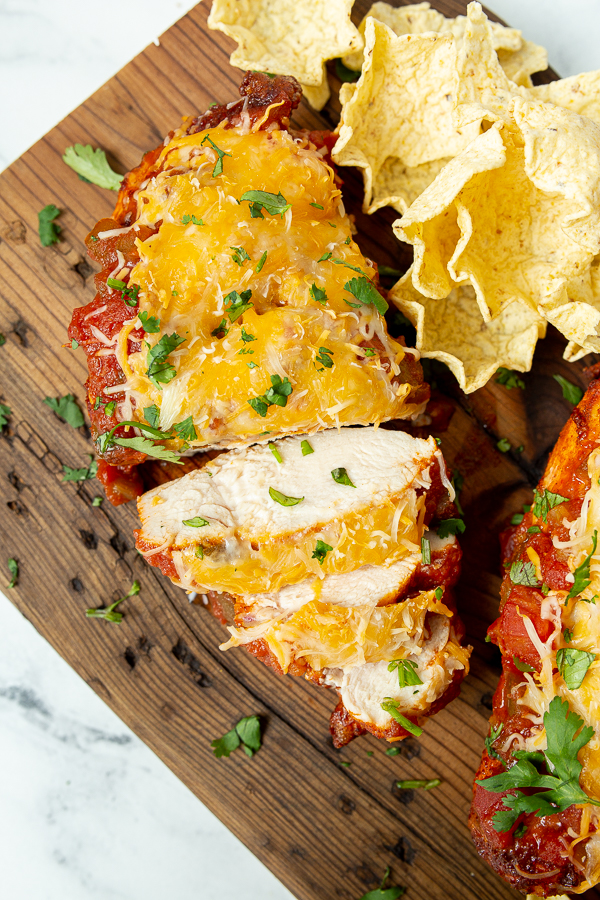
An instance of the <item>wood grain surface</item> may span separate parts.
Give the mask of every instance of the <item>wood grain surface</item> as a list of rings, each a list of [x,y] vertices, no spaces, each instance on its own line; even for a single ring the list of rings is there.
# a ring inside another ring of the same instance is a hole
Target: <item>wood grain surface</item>
[[[466,826],[473,776],[481,754],[493,692],[500,671],[495,649],[482,640],[497,611],[500,580],[498,532],[529,497],[547,456],[570,410],[551,374],[558,372],[585,387],[583,364],[569,365],[560,359],[565,342],[554,332],[540,344],[523,392],[493,384],[466,398],[445,371],[432,373],[453,412],[448,429],[438,433],[449,465],[464,475],[464,572],[457,598],[474,651],[472,669],[459,698],[427,724],[423,738],[402,742],[397,758],[386,757],[385,744],[364,736],[339,752],[332,748],[327,722],[337,697],[291,676],[282,680],[242,650],[218,651],[225,629],[143,561],[133,547],[132,531],[137,523],[135,507],[91,506],[100,489],[96,482],[62,483],[63,465],[84,466],[92,449],[87,426],[75,431],[42,403],[44,397],[73,393],[84,408],[84,353],[62,348],[72,308],[93,298],[93,271],[86,258],[82,239],[98,218],[110,214],[116,195],[81,181],[60,159],[65,147],[76,142],[103,147],[119,172],[128,170],[186,115],[203,111],[211,102],[235,99],[242,74],[227,62],[234,43],[206,26],[209,3],[200,4],[49,133],[0,176],[0,330],[8,339],[0,351],[0,398],[13,412],[0,440],[0,566],[13,556],[20,562],[19,585],[8,593],[18,608],[95,691],[300,900],[356,900],[377,885],[387,865],[392,867],[392,883],[406,885],[410,900],[501,900],[516,896],[477,856]],[[368,218],[360,213],[361,177],[345,169],[344,202],[356,215],[361,249],[380,263],[405,268],[410,258],[392,234],[393,209]],[[259,714],[264,722],[264,748],[250,761],[241,752],[217,761],[209,745],[244,715]],[[120,607],[126,614],[121,626],[85,619],[84,610],[122,597],[137,577],[142,591]],[[51,202],[61,208],[62,241],[48,249],[39,245],[36,213]],[[297,126],[317,128],[336,124],[336,99],[319,116],[303,104],[293,119]],[[398,778],[436,778],[444,779],[436,790],[399,792],[393,785]],[[461,2],[438,2],[435,6],[450,16],[466,11]],[[494,445],[503,436],[524,452],[500,453]],[[360,1],[354,13],[358,22],[369,4]]]

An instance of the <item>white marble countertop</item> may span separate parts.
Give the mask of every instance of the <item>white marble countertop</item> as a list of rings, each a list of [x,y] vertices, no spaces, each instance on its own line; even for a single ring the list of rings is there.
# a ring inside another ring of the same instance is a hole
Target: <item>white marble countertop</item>
[[[261,865],[102,702],[0,594],[0,850],[2,895],[16,900],[158,900],[180,896],[214,900],[289,900],[291,894]],[[188,0],[103,0],[101,6],[69,0],[0,0],[0,169],[9,164],[194,4]],[[548,48],[551,63],[562,76],[600,67],[600,0],[497,0],[489,5],[505,20]],[[124,11],[137,25],[125,41],[117,38]],[[4,583],[5,561],[1,560],[0,584]]]

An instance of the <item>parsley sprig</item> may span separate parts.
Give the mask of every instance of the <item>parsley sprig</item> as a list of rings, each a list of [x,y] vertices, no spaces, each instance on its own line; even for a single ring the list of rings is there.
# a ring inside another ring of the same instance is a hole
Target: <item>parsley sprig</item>
[[[78,428],[84,424],[84,416],[75,399],[74,395],[69,394],[58,398],[46,397],[43,402],[60,418],[65,422],[74,428]]]
[[[60,238],[61,227],[55,223],[55,219],[61,214],[61,210],[53,204],[49,204],[42,209],[38,214],[38,231],[41,244],[46,247],[58,242]]]
[[[247,756],[252,757],[261,747],[260,719],[256,714],[242,719],[228,732],[220,738],[214,740],[210,743],[216,758],[228,758],[232,752],[241,746]]]
[[[512,829],[521,814],[534,814],[539,817],[562,812],[574,804],[582,803],[600,805],[600,801],[588,796],[580,786],[579,779],[583,767],[578,758],[578,753],[592,738],[595,730],[590,726],[584,726],[583,720],[569,708],[569,703],[555,696],[543,718],[547,741],[547,749],[542,752],[515,751],[512,756],[518,761],[503,773],[476,782],[492,793],[508,793],[503,799],[504,809],[497,812],[492,819],[493,827],[500,832],[506,832]]]
[[[557,652],[556,660],[558,669],[565,682],[566,686],[571,690],[579,689],[591,664],[595,661],[596,656],[592,653],[574,648],[569,647],[565,648],[560,648]]]
[[[98,148],[94,149],[89,145],[74,144],[76,145],[67,147],[63,156],[63,161],[77,173],[83,180],[104,188],[118,191],[124,176],[114,172],[108,163],[105,152]]]

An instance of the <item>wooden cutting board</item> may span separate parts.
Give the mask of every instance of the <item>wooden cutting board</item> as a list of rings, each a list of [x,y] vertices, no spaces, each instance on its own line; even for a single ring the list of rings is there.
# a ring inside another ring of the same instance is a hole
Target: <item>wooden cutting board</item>
[[[116,195],[81,181],[60,159],[65,147],[76,142],[103,147],[119,171],[127,171],[185,115],[203,111],[211,102],[235,99],[242,74],[227,62],[234,43],[206,26],[209,3],[199,5],[109,81],[0,176],[0,330],[8,339],[0,351],[0,398],[13,412],[0,440],[0,566],[4,573],[8,556],[20,560],[20,580],[10,596],[18,608],[95,691],[300,900],[356,900],[377,885],[387,865],[392,867],[392,883],[408,886],[410,900],[498,900],[515,896],[476,855],[467,827],[472,781],[481,753],[492,696],[500,671],[496,650],[482,640],[496,613],[500,581],[498,532],[529,497],[546,458],[570,410],[551,374],[558,373],[585,387],[583,364],[569,365],[560,359],[565,342],[555,333],[540,343],[525,392],[493,384],[466,398],[447,375],[434,374],[453,414],[448,428],[438,434],[449,465],[466,479],[461,499],[465,510],[464,571],[457,599],[474,651],[471,671],[459,698],[427,724],[423,739],[403,741],[399,757],[386,757],[385,744],[364,736],[340,752],[332,748],[327,721],[337,697],[292,677],[281,679],[241,650],[219,652],[225,629],[143,561],[133,547],[132,531],[137,523],[135,507],[91,506],[98,489],[96,482],[62,483],[62,465],[85,466],[92,448],[87,427],[75,430],[60,421],[42,401],[44,397],[74,393],[84,408],[84,353],[61,348],[73,307],[87,303],[95,293],[82,239],[98,218],[110,214]],[[410,258],[392,234],[393,209],[367,218],[360,213],[361,177],[344,169],[346,207],[356,213],[361,249],[380,263],[405,268]],[[264,725],[264,747],[251,761],[241,752],[217,761],[209,744],[249,713],[261,715]],[[136,577],[143,590],[121,607],[126,615],[120,626],[84,618],[84,610],[122,597]],[[47,249],[39,245],[36,213],[51,202],[61,209],[62,242]],[[334,126],[339,106],[335,99],[320,116],[302,104],[293,121],[310,129]],[[397,779],[442,777],[437,790],[399,792],[394,786]],[[466,12],[461,2],[438,2],[437,7],[448,16]],[[526,448],[521,454],[496,450],[500,436]],[[368,2],[354,4],[357,23],[366,11]]]

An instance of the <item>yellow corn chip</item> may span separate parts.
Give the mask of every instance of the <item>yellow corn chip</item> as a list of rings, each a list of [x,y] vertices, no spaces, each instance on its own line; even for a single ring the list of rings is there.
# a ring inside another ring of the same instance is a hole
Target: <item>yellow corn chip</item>
[[[515,50],[505,49],[501,47],[496,47],[499,62],[509,80],[520,86],[532,88],[531,74],[545,70],[548,66],[548,55],[545,48],[522,38],[521,46]],[[492,27],[492,35],[494,36],[494,23],[490,23]]]
[[[441,299],[426,298],[413,287],[411,270],[390,291],[389,298],[417,328],[417,348],[424,357],[441,360],[451,369],[463,391],[471,392],[485,385],[500,366],[521,371],[529,371],[537,339],[545,335],[546,327],[544,319],[519,300],[511,301],[497,317],[488,322],[483,322],[474,289],[469,285],[461,285],[453,288],[449,295]]]
[[[324,61],[360,50],[363,40],[349,18],[353,0],[314,0],[310,3],[302,3],[295,0],[214,0],[208,21],[209,28],[222,31],[239,44],[230,59],[231,64],[242,69],[250,69],[295,76],[304,88],[307,98],[315,108],[322,109],[329,96],[329,88],[324,65]]]
[[[529,96],[535,99],[556,104],[600,123],[600,69],[534,87],[529,92]]]
[[[431,34],[396,36],[387,26],[374,19],[368,19],[365,27],[366,53],[361,77],[356,85],[345,86],[341,94],[343,105],[338,139],[332,156],[339,165],[354,165],[363,169],[365,187],[364,210],[372,211],[384,202],[387,191],[398,209],[405,210],[416,194],[441,167],[429,165],[438,159],[455,155],[475,137],[479,130],[478,123],[460,131],[454,127],[453,110],[456,93],[456,50],[452,36]],[[394,174],[401,176],[391,185]]]

